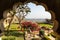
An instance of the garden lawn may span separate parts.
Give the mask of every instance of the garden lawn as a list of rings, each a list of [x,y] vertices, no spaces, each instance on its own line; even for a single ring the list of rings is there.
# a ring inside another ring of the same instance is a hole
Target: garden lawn
[[[43,26],[49,28],[53,28],[53,25],[47,24],[46,24],[42,23],[44,24],[40,24],[38,25],[42,27]]]
[[[10,36],[2,36],[1,38],[3,39],[1,40],[6,39],[12,39],[13,40],[13,39],[16,40],[24,40],[24,38],[22,37]],[[14,38],[15,38],[16,39],[14,39]]]
[[[22,28],[18,27],[18,24],[17,24],[11,24],[9,30],[20,30]],[[53,28],[53,26],[49,24],[46,24],[42,23],[44,24],[39,24],[40,27],[44,26],[45,27],[49,28]],[[6,27],[6,29],[7,29],[7,28]]]
[[[9,30],[20,30],[20,28],[18,28],[18,24],[11,24]],[[7,28],[8,27],[4,28],[7,29]]]
[[[11,24],[9,30],[13,30],[12,31],[16,30],[20,30],[20,28],[18,28],[18,24]],[[53,26],[49,24],[46,24],[42,23],[44,24],[39,24],[40,27],[44,26],[50,28],[54,27]],[[23,37],[19,36],[21,37],[13,36],[11,36],[16,38],[16,40],[24,40]],[[6,38],[8,36],[2,36],[2,38]],[[60,38],[60,36],[58,37],[57,38]],[[7,29],[7,28],[6,27],[6,29]],[[58,39],[56,39],[56,40],[57,40]]]

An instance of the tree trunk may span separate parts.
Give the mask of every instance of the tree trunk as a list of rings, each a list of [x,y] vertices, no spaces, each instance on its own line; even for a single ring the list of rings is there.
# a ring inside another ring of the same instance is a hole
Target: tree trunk
[[[24,34],[24,40],[26,40],[25,37],[25,31]]]
[[[8,36],[9,32],[10,25],[14,17],[15,13],[13,14],[8,26],[7,30],[7,34]]]

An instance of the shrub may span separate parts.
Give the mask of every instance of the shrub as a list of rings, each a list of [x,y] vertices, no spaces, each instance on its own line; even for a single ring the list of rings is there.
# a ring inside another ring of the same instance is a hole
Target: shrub
[[[30,29],[31,31],[36,30],[37,30],[38,26],[39,27],[38,23],[29,21],[22,21],[21,24],[22,28],[26,29]]]
[[[5,32],[6,37],[7,36],[12,35],[13,36],[23,36],[23,33],[16,31],[9,31],[8,35],[7,34],[7,32]]]
[[[1,39],[3,40],[15,40],[15,37],[13,36],[7,36],[6,38],[6,36]]]

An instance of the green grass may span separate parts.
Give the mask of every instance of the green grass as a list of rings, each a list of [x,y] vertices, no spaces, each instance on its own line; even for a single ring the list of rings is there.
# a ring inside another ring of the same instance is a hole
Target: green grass
[[[24,40],[24,38],[22,37],[10,36],[2,36],[2,39],[11,39],[15,38],[15,40]]]
[[[18,24],[11,24],[9,30],[13,30],[11,31],[16,30],[20,30],[20,28],[18,28]],[[44,26],[50,28],[54,27],[53,26],[49,24],[46,24],[42,23],[44,24],[39,24],[39,26]],[[24,40],[23,37],[19,36],[21,37],[13,36],[11,36],[16,38],[16,40]],[[2,36],[2,38],[5,38],[9,36],[7,36]],[[57,40],[57,37],[59,40],[60,36],[59,37],[57,36],[56,40]],[[11,37],[10,35],[9,37]],[[56,33],[55,34],[56,36]]]
[[[18,28],[19,24],[11,24],[9,30],[13,31],[14,32],[16,31],[14,30],[20,30],[20,28]],[[12,36],[2,36],[2,38],[4,38],[15,37],[16,39],[17,40],[23,40],[25,39],[21,36],[17,37],[19,36],[14,36],[10,35]],[[8,27],[4,28],[7,29],[7,28]],[[17,33],[19,31],[15,32]],[[21,33],[21,32],[20,31],[20,33]],[[16,35],[17,35],[18,34],[16,34]]]
[[[24,40],[24,38],[22,37],[16,37],[16,40]]]
[[[42,27],[43,26],[49,28],[53,28],[53,26],[49,24],[40,24],[38,25]]]
[[[20,30],[20,28],[18,28],[18,24],[11,24],[9,30]],[[4,28],[7,29],[7,28],[8,27]]]
[[[22,28],[18,28],[18,24],[11,24],[9,30],[20,30]],[[42,23],[44,24],[39,24],[40,28],[42,26],[44,26],[48,28],[53,28],[53,26],[49,24],[46,24]],[[6,27],[6,29],[7,29],[7,28]]]
[[[20,28],[18,28],[18,24],[11,24],[9,31],[10,30],[20,30]]]
[[[9,30],[13,30],[11,31],[16,30],[20,30],[20,28],[18,28],[18,24],[11,24]],[[39,24],[40,27],[43,26],[50,28],[54,27],[53,26],[49,24]],[[17,38],[15,39],[18,40],[24,40],[22,36],[18,37],[16,36],[12,36],[13,37]],[[2,36],[2,38],[6,38],[8,36]],[[7,29],[7,28],[6,27],[6,29]],[[10,36],[10,37],[11,37],[11,36]]]

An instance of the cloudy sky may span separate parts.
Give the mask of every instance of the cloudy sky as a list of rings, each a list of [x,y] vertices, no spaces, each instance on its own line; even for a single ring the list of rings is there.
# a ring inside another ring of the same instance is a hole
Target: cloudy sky
[[[49,12],[45,11],[45,8],[41,5],[36,6],[34,3],[28,3],[28,7],[29,7],[31,11],[26,17],[26,18],[31,19],[51,19],[51,14]]]

